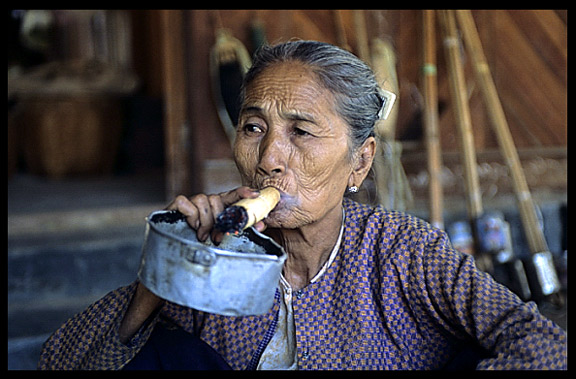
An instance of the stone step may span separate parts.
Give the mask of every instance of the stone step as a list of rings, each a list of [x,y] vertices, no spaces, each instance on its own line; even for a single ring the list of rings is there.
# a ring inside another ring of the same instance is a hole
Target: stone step
[[[17,338],[8,338],[8,370],[36,370],[41,350],[43,344],[50,334],[44,334],[40,335]]]
[[[144,233],[144,225],[110,229],[42,235],[9,237],[8,247],[8,367],[12,370],[31,370],[35,369],[41,347],[48,336],[71,317],[112,290],[136,280]]]
[[[107,232],[93,233],[91,235],[53,236],[49,238],[29,239],[25,241],[8,240],[8,304],[19,304],[40,299],[50,299],[96,295],[125,284],[135,279],[139,262],[144,234],[144,227],[138,227]]]

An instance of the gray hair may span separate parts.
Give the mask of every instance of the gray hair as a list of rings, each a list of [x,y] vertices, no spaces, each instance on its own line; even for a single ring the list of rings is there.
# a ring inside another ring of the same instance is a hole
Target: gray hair
[[[380,88],[370,67],[356,56],[349,52],[331,44],[314,41],[305,41],[297,40],[270,46],[263,46],[255,53],[252,66],[244,77],[244,82],[240,100],[243,102],[245,93],[245,87],[261,73],[266,68],[276,63],[291,61],[299,61],[309,66],[319,78],[321,84],[335,95],[337,111],[350,127],[351,145],[352,149],[358,148],[368,138],[374,135],[374,126],[379,117],[379,112],[385,100],[380,94]]]

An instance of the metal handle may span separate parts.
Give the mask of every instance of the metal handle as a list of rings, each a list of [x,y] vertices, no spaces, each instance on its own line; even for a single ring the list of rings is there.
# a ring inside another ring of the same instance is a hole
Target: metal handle
[[[188,261],[195,264],[199,264],[207,267],[211,266],[215,263],[217,258],[216,253],[208,249],[198,248],[186,248],[185,246],[184,256]]]
[[[554,265],[552,255],[549,251],[546,251],[537,253],[532,256],[532,262],[534,266],[542,294],[542,295],[547,296],[559,291],[561,288]]]

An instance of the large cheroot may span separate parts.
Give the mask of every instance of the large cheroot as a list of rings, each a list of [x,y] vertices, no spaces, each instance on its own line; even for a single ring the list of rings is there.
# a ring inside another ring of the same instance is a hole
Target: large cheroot
[[[223,211],[217,218],[215,228],[224,233],[232,233],[236,234],[252,226],[259,221],[263,220],[273,209],[278,203],[280,199],[280,193],[275,187],[266,187],[260,191],[259,196],[255,198],[243,199],[237,202]]]

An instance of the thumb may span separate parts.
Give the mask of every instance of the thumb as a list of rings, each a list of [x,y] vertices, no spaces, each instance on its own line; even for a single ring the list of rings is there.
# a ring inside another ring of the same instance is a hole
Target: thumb
[[[258,221],[258,222],[253,225],[253,226],[257,231],[261,233],[265,231],[267,229],[267,225],[262,221]]]

